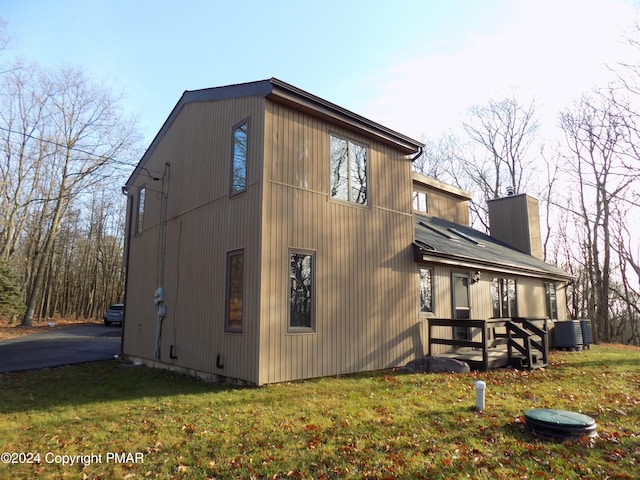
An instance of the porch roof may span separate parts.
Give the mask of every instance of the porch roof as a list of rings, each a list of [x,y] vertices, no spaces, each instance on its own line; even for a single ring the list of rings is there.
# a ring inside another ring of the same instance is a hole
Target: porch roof
[[[414,250],[414,257],[417,262],[432,262],[474,269],[487,269],[498,272],[510,274],[537,277],[565,281],[571,280],[572,276],[563,270],[540,259],[520,251],[490,236],[470,227],[450,222],[440,218],[414,214],[414,227],[415,231]]]

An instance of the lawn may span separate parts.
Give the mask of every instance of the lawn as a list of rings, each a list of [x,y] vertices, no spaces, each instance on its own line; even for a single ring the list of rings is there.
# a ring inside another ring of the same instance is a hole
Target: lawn
[[[2,457],[17,462],[0,464],[0,478],[272,478],[420,478],[527,479],[640,478],[640,350],[610,346],[594,346],[591,350],[579,352],[553,352],[549,369],[532,371],[502,370],[487,373],[406,375],[392,371],[320,379],[255,388],[238,388],[205,384],[189,377],[110,361],[31,372],[0,375],[0,450],[14,455]],[[576,411],[593,417],[598,425],[598,438],[562,442],[544,441],[533,436],[525,427],[523,415],[526,409],[543,407]],[[486,411],[475,412],[475,380],[486,381]]]

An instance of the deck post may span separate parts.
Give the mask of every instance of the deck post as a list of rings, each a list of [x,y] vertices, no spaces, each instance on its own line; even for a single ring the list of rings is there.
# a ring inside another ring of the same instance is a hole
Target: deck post
[[[488,324],[486,320],[483,322],[482,335],[482,342],[483,368],[485,372],[489,372],[489,367],[488,348],[487,344],[488,332]]]

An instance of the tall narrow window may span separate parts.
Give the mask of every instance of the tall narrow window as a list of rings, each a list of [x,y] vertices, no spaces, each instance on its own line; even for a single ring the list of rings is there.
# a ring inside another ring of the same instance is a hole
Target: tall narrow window
[[[558,319],[557,310],[557,303],[556,290],[555,283],[549,282],[544,283],[545,293],[545,298],[546,316],[550,319]]]
[[[247,145],[248,141],[247,132],[247,123],[246,121],[235,127],[233,131],[233,149],[231,175],[231,195],[245,191],[247,184]]]
[[[244,251],[236,251],[228,254],[227,261],[227,306],[225,328],[226,332],[241,333],[243,324],[243,301],[244,279]]]
[[[291,252],[289,256],[290,269],[289,282],[289,297],[290,305],[289,328],[293,330],[306,329],[313,329],[313,307],[314,257],[312,253]]]
[[[139,188],[138,195],[138,207],[137,212],[136,233],[141,234],[143,229],[143,224],[145,204],[145,192],[146,190],[144,186]]]
[[[420,303],[420,313],[433,313],[433,293],[432,270],[428,268],[419,267],[418,271]]]
[[[493,311],[493,316],[497,318],[518,317],[517,306],[516,282],[514,279],[502,278],[496,278],[491,279],[491,292]]]
[[[332,135],[331,134],[330,139],[331,197],[336,199],[358,204],[366,205],[368,200],[367,173],[368,152],[366,147],[348,140]]]

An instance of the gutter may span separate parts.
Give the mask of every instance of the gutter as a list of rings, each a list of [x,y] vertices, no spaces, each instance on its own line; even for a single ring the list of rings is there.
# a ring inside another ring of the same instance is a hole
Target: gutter
[[[544,278],[568,282],[574,279],[572,276],[560,274],[532,268],[525,268],[513,265],[497,264],[489,261],[485,261],[434,251],[426,252],[423,247],[414,243],[414,259],[418,262],[431,262],[465,268],[472,269],[482,269],[489,270],[501,273],[539,278]]]

